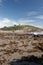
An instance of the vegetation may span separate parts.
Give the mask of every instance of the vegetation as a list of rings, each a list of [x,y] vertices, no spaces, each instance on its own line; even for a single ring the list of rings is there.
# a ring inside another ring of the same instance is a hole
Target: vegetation
[[[13,25],[15,26],[6,27],[6,26],[0,29],[3,30],[33,30],[31,31],[35,30],[33,31],[39,30],[43,30],[43,29],[36,27],[28,25]]]

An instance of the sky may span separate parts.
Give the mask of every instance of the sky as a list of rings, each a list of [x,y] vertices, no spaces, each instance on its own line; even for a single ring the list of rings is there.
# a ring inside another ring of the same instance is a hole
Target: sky
[[[6,26],[11,26],[20,24],[23,25],[30,25],[35,26],[41,28],[43,28],[43,0],[0,0],[0,28]]]

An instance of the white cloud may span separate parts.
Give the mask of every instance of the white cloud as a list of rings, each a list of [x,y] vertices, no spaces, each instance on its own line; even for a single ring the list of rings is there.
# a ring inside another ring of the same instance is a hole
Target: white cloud
[[[20,0],[15,0],[13,1],[18,2]]]
[[[13,21],[7,18],[2,18],[4,19],[0,20],[0,27],[9,26],[11,26],[15,24],[17,25],[16,21]]]
[[[2,22],[5,23],[9,23],[11,21],[9,19],[5,18],[3,18]]]
[[[5,0],[0,0],[0,6],[4,5],[3,4],[3,1],[7,1]]]
[[[43,19],[43,15],[40,15],[35,18]]]
[[[32,11],[30,12],[29,13],[28,11],[27,16],[31,16],[39,14],[37,13],[39,12]]]
[[[11,20],[7,18],[2,18],[4,19],[0,20],[0,27],[9,26],[13,26],[15,23],[15,25],[22,24],[20,25],[29,24],[29,22],[34,22],[34,20],[16,20],[18,21]]]
[[[18,23],[21,24],[29,24],[30,22],[34,22],[34,20],[18,20]]]
[[[1,0],[0,0],[1,3],[3,1]]]
[[[0,7],[2,4],[2,0],[0,0]]]
[[[10,26],[22,24],[20,25],[27,25],[25,24],[30,25],[37,26],[42,28],[43,27],[42,24],[38,25],[40,24],[35,25],[37,24],[32,24],[36,21],[34,20],[29,20],[21,19],[20,21],[20,19],[16,21],[15,20],[11,20],[7,18],[2,18],[4,19],[0,20],[0,28],[6,26]]]
[[[7,1],[5,0],[0,0],[0,3],[4,1]]]

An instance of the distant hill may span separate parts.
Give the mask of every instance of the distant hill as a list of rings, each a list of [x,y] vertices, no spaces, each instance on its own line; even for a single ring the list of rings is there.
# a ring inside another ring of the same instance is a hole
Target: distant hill
[[[35,31],[42,31],[43,29],[36,27],[29,25],[13,25],[15,26],[6,27],[6,26],[0,29],[3,30],[7,30],[5,31],[10,30],[24,30]]]

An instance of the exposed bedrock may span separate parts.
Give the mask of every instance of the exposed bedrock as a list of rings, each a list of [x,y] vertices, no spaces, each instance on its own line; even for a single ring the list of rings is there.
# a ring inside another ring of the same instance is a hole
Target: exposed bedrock
[[[17,34],[13,33],[0,33],[0,65],[8,65],[6,64],[14,59],[15,60],[19,59],[23,56],[29,56],[33,55],[39,58],[40,57],[43,55],[43,35],[39,35],[27,34],[19,34],[15,33]]]

